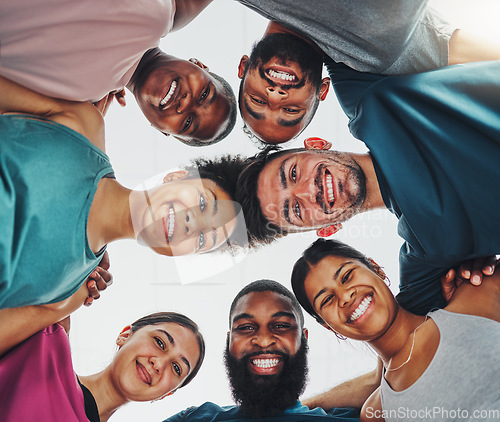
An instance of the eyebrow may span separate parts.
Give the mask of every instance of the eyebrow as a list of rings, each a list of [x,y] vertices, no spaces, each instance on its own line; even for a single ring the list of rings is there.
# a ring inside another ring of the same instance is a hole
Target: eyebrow
[[[286,163],[292,158],[290,157],[289,157],[282,161],[280,165],[279,170],[279,175],[280,183],[283,189],[287,189],[287,181],[284,169],[286,165]],[[284,202],[283,207],[283,212],[285,220],[290,224],[291,224],[290,218],[289,215],[289,201],[287,198]]]
[[[158,329],[155,331],[158,331],[164,334],[167,338],[171,346],[175,346],[175,341],[173,337],[166,331],[162,329]],[[181,355],[180,357],[183,362],[185,363],[188,368],[188,375],[191,371],[191,366],[189,362],[185,357]]]
[[[264,118],[264,114],[255,112],[255,111],[251,109],[249,104],[245,98],[243,101],[246,110],[254,119],[259,120],[263,120]]]
[[[300,123],[303,119],[305,115],[305,113],[303,114],[297,118],[292,120],[278,119],[278,124],[285,127],[291,127],[295,126]]]
[[[241,319],[249,319],[254,318],[254,316],[250,314],[246,313],[241,313],[233,317],[232,323],[234,324],[237,321]]]
[[[218,211],[218,201],[216,193],[210,189],[207,189],[212,193],[213,197],[212,216],[214,218]],[[211,248],[209,249],[213,249],[217,243],[217,231],[216,227],[212,227],[212,234],[213,244]]]
[[[352,261],[347,261],[349,262],[346,262],[340,266],[333,276],[333,280],[337,280],[338,277],[343,268],[347,265],[352,264]],[[319,296],[323,294],[327,290],[324,288],[317,293],[313,299],[313,307],[315,307],[315,303]]]
[[[285,317],[290,318],[294,320],[296,320],[295,316],[292,312],[284,311],[279,311],[272,315],[272,317],[276,318],[277,317]]]

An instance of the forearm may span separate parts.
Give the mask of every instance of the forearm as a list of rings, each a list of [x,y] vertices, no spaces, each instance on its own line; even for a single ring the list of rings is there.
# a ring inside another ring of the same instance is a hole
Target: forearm
[[[72,103],[68,101],[54,99],[38,93],[22,86],[0,75],[0,113],[11,112],[16,112],[48,117],[64,112]]]
[[[378,368],[368,373],[343,383],[319,395],[300,401],[305,405],[311,409],[319,407],[326,411],[336,407],[352,407],[361,408],[364,403],[367,399],[380,384],[380,369]]]
[[[88,290],[85,283],[77,292],[67,299],[57,303],[46,305],[34,305],[15,308],[8,308],[0,310],[0,337],[0,356],[1,356],[20,343],[41,330],[66,318],[82,305],[88,295]],[[69,329],[69,322],[63,327]]]
[[[449,65],[464,63],[480,61],[500,60],[500,45],[492,42],[484,38],[475,35],[469,32],[458,29],[452,35],[449,44]]]
[[[212,2],[212,0],[176,0],[176,11],[172,31],[178,30],[182,28],[188,24]]]

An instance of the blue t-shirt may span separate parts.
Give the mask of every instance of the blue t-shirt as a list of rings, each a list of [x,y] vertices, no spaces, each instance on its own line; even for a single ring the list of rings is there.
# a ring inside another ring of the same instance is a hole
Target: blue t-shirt
[[[387,208],[399,218],[398,233],[405,241],[400,251],[400,292],[398,299],[402,306],[415,313],[424,314],[433,308],[446,305],[441,294],[440,278],[449,269],[468,259],[500,253],[500,196],[497,191],[500,182],[500,62],[484,62],[452,66],[415,75],[387,77],[357,72],[343,65],[328,62],[327,65],[337,97],[350,121],[349,126],[351,133],[366,144],[372,157],[382,195]]]
[[[96,256],[88,246],[86,228],[90,207],[99,181],[102,177],[113,172],[108,157],[80,134],[62,125],[49,121],[18,115],[1,115],[0,120],[0,309],[10,307],[58,302],[72,295],[99,263],[103,250]]]
[[[313,421],[354,422],[359,421],[359,409],[349,408],[338,408],[333,409],[327,413],[323,410],[319,408],[311,410],[307,407],[303,405],[298,401],[296,405],[286,410],[277,416],[266,418],[253,418],[241,413],[238,406],[226,406],[222,407],[208,401],[199,407],[191,407],[181,412],[166,419],[164,422],[181,422],[185,421],[194,422],[208,422],[223,421],[227,422],[236,421],[257,421],[278,422],[282,421],[290,422]]]

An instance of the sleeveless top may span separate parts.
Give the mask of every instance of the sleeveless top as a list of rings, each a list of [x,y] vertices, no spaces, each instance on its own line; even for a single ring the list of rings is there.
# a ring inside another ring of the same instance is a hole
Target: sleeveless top
[[[500,323],[483,317],[454,313],[443,310],[438,310],[428,314],[438,327],[440,335],[439,346],[430,364],[418,380],[406,390],[395,392],[383,377],[381,386],[381,396],[383,415],[386,421],[469,421],[496,421],[500,419]]]
[[[89,247],[87,237],[87,220],[98,182],[113,171],[107,156],[86,138],[65,126],[53,122],[20,115],[2,115],[0,119],[0,309],[5,308],[58,302],[72,295],[100,262],[104,249],[96,255]]]

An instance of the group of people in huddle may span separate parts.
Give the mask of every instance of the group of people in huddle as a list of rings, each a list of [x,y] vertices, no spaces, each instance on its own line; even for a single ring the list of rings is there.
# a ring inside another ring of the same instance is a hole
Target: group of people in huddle
[[[106,245],[122,239],[136,239],[160,255],[173,256],[239,249],[252,250],[294,233],[315,230],[319,237],[298,259],[291,274],[292,292],[283,285],[291,280],[259,280],[244,286],[231,303],[224,361],[235,405],[223,406],[208,402],[170,417],[166,421],[306,420],[358,421],[439,420],[437,416],[402,416],[397,409],[467,409],[467,421],[500,419],[500,357],[500,273],[495,271],[500,250],[500,199],[496,191],[500,178],[500,46],[450,25],[423,0],[237,0],[269,20],[267,31],[237,66],[241,83],[236,95],[229,83],[198,60],[177,58],[158,48],[160,39],[190,23],[212,0],[4,1],[0,7],[0,404],[3,421],[106,421],[126,402],[159,400],[188,385],[203,364],[206,346],[197,324],[185,315],[167,310],[147,315],[125,327],[117,336],[118,351],[106,369],[89,376],[74,375],[68,338],[70,313],[91,302],[112,282]],[[244,131],[263,146],[254,157],[229,156],[197,158],[186,168],[165,174],[161,184],[145,190],[131,190],[118,181],[107,153],[103,122],[111,101],[124,102],[124,89],[130,90],[148,121],[158,131],[185,144],[200,147],[231,138],[238,112],[244,121]],[[333,335],[366,342],[379,356],[378,368],[315,397],[299,401],[307,382],[307,335],[302,308]],[[329,238],[352,216],[375,209],[387,209],[398,218],[398,233],[404,241],[399,254],[400,282],[398,296],[391,294],[382,266],[351,246]],[[331,150],[331,141],[308,138],[301,149],[283,149],[278,145],[298,137],[308,125],[332,88],[349,121],[349,131],[369,149],[365,154]],[[483,409],[483,416],[473,415],[473,409]]]

